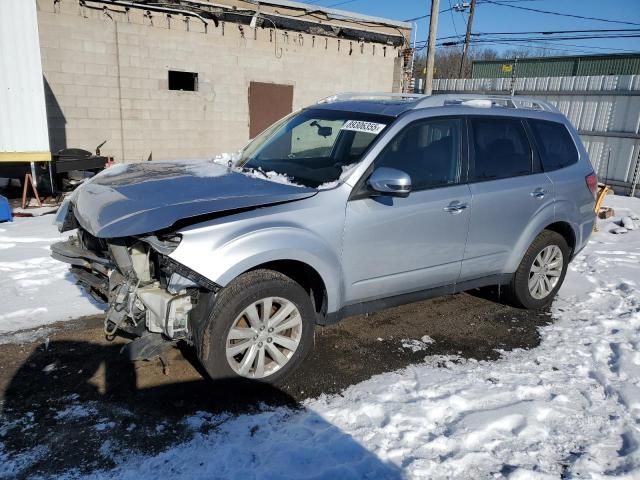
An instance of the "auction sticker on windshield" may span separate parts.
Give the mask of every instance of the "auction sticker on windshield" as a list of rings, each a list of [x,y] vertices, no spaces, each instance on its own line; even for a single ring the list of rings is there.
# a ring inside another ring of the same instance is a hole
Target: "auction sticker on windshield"
[[[341,130],[355,131],[360,132],[371,133],[377,135],[384,129],[386,125],[384,124],[372,122],[353,120],[349,120],[342,126]]]

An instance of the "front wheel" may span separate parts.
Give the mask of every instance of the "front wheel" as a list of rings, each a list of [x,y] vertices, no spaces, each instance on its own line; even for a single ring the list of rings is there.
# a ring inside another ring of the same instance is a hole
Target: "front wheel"
[[[556,232],[544,230],[532,243],[525,254],[508,288],[512,302],[518,306],[530,309],[542,309],[550,304],[564,281],[570,257],[570,250],[564,237]]]
[[[255,270],[239,276],[218,294],[204,334],[197,347],[199,359],[212,379],[225,379],[241,377],[274,384],[300,365],[311,349],[315,324],[315,313],[309,294],[297,283],[281,273],[269,270]]]

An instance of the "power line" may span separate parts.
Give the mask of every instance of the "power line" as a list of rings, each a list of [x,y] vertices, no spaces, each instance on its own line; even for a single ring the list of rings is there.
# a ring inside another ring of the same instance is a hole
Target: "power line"
[[[511,43],[534,42],[540,42],[555,43],[574,40],[598,40],[620,38],[640,38],[640,30],[629,30],[631,33],[604,35],[569,35],[554,37],[553,38],[534,36],[510,37],[493,36],[489,35],[485,38],[480,34],[475,34],[471,42],[475,45],[507,42]],[[437,39],[439,47],[448,47],[459,46],[465,42],[460,36],[452,36],[442,37]],[[424,49],[426,45],[425,41],[417,42],[420,46],[415,48],[419,51]],[[593,47],[601,50],[618,51],[623,51],[626,49],[607,49],[604,47]],[[504,34],[515,34],[518,32],[504,32]],[[570,44],[565,43],[563,44],[569,46]],[[635,50],[625,50],[631,52]],[[503,35],[499,33],[494,35]],[[579,46],[588,48],[588,46]]]
[[[490,0],[483,0],[483,3],[487,3],[500,6],[535,12],[544,14],[568,17],[586,20],[592,20],[610,23],[614,23],[640,26],[640,23],[607,19],[563,13],[550,11],[515,5],[510,4],[505,2],[501,2]]]
[[[328,5],[327,4],[327,8],[329,8],[339,6],[350,3],[352,3],[359,0],[346,0],[344,1]]]
[[[579,40],[600,39],[623,38],[640,38],[640,33],[636,34],[632,34],[616,35],[604,36],[582,35],[562,37],[557,37],[554,41],[565,40]],[[494,41],[525,42],[536,41],[544,41],[549,40],[546,38],[534,37],[512,38],[506,37],[508,38],[502,38],[474,39],[473,43],[477,44],[484,43],[488,43]],[[463,41],[450,41],[439,44],[439,46],[446,46],[459,45],[463,43]]]
[[[423,19],[428,18],[432,15],[429,14],[427,14],[421,16],[404,20],[406,22],[410,22]],[[441,10],[437,13],[444,13],[452,9],[443,9],[445,10]]]
[[[449,14],[450,12],[453,28],[456,34],[457,37],[458,33],[456,26],[455,18],[453,12],[453,8],[451,4],[451,0],[448,0],[449,6]]]
[[[538,31],[501,32],[477,32],[470,34],[474,37],[493,35],[553,35],[562,34],[564,35],[576,33],[619,33],[640,32],[640,28],[635,29],[595,29],[573,30]],[[441,37],[437,40],[442,40],[461,37],[461,35],[454,35]],[[604,34],[602,38],[607,38]]]
[[[592,50],[594,49],[607,52],[616,52],[620,53],[622,52],[637,53],[637,50],[624,49],[620,48],[611,48],[595,46],[585,45],[580,45],[568,43],[561,43],[562,46],[576,47],[584,49],[588,49]],[[551,45],[554,49],[558,49],[554,45],[556,41],[552,40],[538,40],[531,43]]]

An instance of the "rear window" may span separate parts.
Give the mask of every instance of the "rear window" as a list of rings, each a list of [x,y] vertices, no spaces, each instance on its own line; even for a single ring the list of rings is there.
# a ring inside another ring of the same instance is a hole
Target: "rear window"
[[[561,123],[539,120],[529,120],[541,158],[544,171],[551,171],[566,167],[570,165],[575,164],[578,160],[578,153],[572,138],[566,127]]]
[[[532,173],[532,151],[524,127],[520,120],[504,118],[478,118],[471,118],[471,128],[473,139],[473,162],[471,174],[471,179],[479,181],[513,177]]]

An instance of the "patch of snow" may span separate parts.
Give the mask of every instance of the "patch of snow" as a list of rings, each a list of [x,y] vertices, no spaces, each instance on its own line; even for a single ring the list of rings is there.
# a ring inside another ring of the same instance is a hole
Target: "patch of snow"
[[[111,165],[110,167],[104,169],[92,177],[90,178],[101,178],[118,175],[127,172],[128,167],[131,163],[119,163]]]
[[[54,363],[50,363],[52,364],[49,364],[44,367],[43,366],[42,372],[47,373],[48,373],[52,372],[56,370],[56,364]]]
[[[629,230],[627,228],[621,227],[615,227],[617,228],[613,228],[610,232],[614,234],[623,234],[628,233]]]
[[[218,155],[211,160],[194,162],[189,165],[189,172],[195,175],[203,177],[209,177],[216,176],[226,173],[218,167],[223,166],[248,176],[264,180],[268,180],[277,183],[290,185],[298,187],[305,187],[296,183],[288,176],[274,171],[259,171],[243,170],[235,165],[241,159],[241,151],[234,153],[225,153]]]
[[[404,349],[410,350],[415,353],[416,352],[426,350],[429,348],[429,345],[435,343],[433,339],[427,335],[420,338],[420,340],[412,339],[402,339],[401,342]]]
[[[1,442],[0,443],[0,478],[4,479],[17,478],[20,471],[32,464],[46,457],[49,452],[47,448],[41,445],[28,449],[16,455],[9,456]]]
[[[41,206],[43,207],[21,208],[22,207],[13,208],[13,212],[14,216],[21,216],[32,217],[46,215],[51,214],[56,212],[58,208],[57,206]]]
[[[317,187],[320,190],[325,190],[329,189],[334,188],[344,182],[349,175],[352,171],[359,163],[353,163],[353,164],[342,166],[342,172],[340,176],[337,180],[331,182],[327,182]]]
[[[241,158],[241,151],[236,152],[231,152],[233,153],[226,152],[216,155],[212,160],[216,163],[227,167],[229,166],[233,167]],[[228,163],[231,162],[231,165]]]
[[[53,215],[29,218],[15,218],[12,223],[3,224],[0,230],[0,343],[6,343],[7,338],[4,334],[30,329],[60,321],[103,312],[102,306],[84,292],[75,282],[69,271],[68,265],[51,258],[49,248],[52,243],[66,239],[71,233],[60,234],[53,223]],[[25,332],[21,338],[25,338],[32,333]],[[20,342],[20,334],[15,339]]]
[[[49,335],[54,332],[54,329],[45,327],[36,328],[36,329],[0,334],[0,345],[9,344],[21,344],[34,343],[43,340],[48,340]]]
[[[84,418],[93,416],[97,414],[96,408],[90,405],[75,404],[57,412],[56,413],[55,418],[58,420],[68,420]]]
[[[636,229],[636,225],[634,220],[629,216],[626,216],[621,219],[621,222],[622,226],[628,230],[634,230]]]
[[[272,181],[276,183],[285,184],[294,186],[299,187],[304,187],[304,186],[296,183],[288,176],[284,174],[278,173],[273,171],[265,172],[267,178]],[[258,172],[244,172],[247,174],[254,177],[259,178],[264,178],[266,177]]]
[[[116,426],[116,422],[110,421],[112,422],[101,422],[95,425],[94,428],[96,431],[101,432],[112,429]]]

